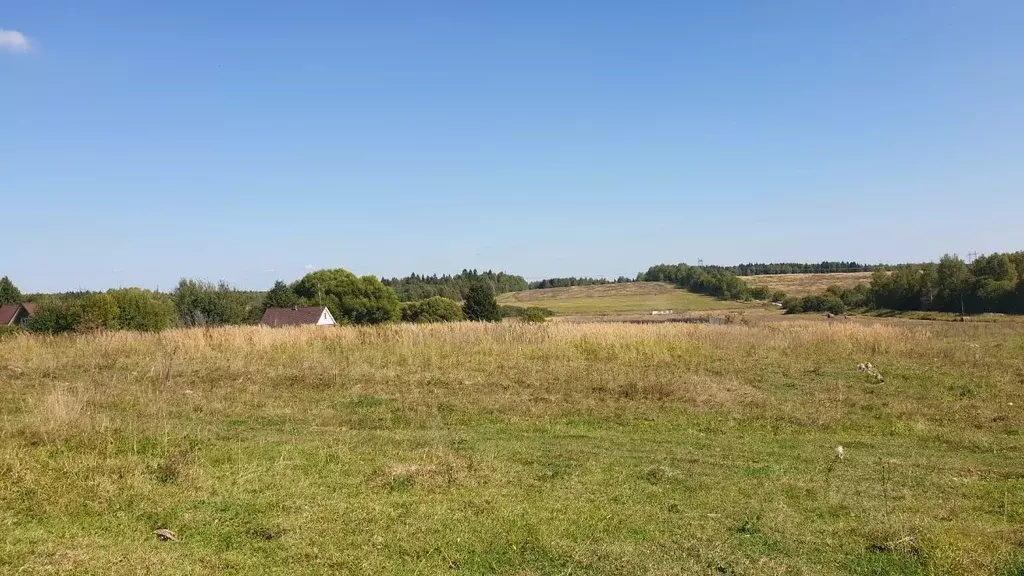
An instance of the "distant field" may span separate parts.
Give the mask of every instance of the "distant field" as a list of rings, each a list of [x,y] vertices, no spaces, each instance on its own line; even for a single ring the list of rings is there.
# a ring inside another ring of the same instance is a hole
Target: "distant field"
[[[870,283],[871,272],[852,272],[850,273],[809,274],[788,274],[745,276],[741,278],[752,286],[765,286],[774,291],[780,290],[791,296],[802,296],[823,293],[829,286],[836,285],[846,288],[851,288],[857,285]]]
[[[753,305],[734,301],[723,301],[712,297],[696,294],[665,283],[647,282],[533,290],[503,294],[497,299],[501,305],[540,306],[565,314],[584,314],[622,312],[637,312],[657,310],[694,311],[704,311],[748,308]]]

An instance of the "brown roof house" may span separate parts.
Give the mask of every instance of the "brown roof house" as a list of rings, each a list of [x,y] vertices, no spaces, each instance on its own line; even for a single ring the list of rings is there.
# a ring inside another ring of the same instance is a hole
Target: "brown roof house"
[[[13,304],[0,306],[0,326],[26,326],[28,319],[35,315],[36,307],[36,303],[24,303],[22,304]]]
[[[322,326],[335,326],[336,322],[329,310],[325,307],[295,307],[287,308],[268,308],[262,317],[262,324],[273,326],[294,326],[299,325]]]

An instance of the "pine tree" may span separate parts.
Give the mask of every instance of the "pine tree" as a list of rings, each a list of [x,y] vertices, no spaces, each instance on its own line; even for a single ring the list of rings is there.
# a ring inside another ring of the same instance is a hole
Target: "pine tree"
[[[464,300],[463,309],[468,320],[475,321],[485,321],[496,322],[501,320],[501,314],[494,296],[494,291],[487,282],[477,281],[470,285]]]
[[[13,284],[7,276],[0,278],[0,305],[13,304],[20,304],[22,301],[22,295],[18,288]]]

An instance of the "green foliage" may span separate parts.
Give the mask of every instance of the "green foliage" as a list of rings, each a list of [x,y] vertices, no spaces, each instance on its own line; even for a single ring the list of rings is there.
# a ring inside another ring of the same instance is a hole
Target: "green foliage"
[[[0,278],[0,305],[14,304],[18,304],[22,302],[22,295],[19,290],[7,276]]]
[[[786,300],[787,296],[784,291],[773,291],[769,299],[773,302],[778,302],[780,303]]]
[[[394,290],[384,284],[374,276],[357,277],[349,271],[340,269],[321,270],[309,273],[296,284],[294,290],[302,303],[309,305],[326,305],[339,323],[375,324],[398,321],[401,316],[399,300]]]
[[[857,271],[871,271],[878,266],[849,261],[825,261],[820,263],[751,263],[732,266],[702,266],[709,271],[714,270],[740,276],[749,276],[769,274],[798,274],[821,273],[837,273]],[[663,265],[652,266],[647,272],[638,274],[637,281],[676,281],[662,277],[666,274],[672,275],[672,268],[679,265]]]
[[[523,277],[502,272],[467,270],[463,270],[459,275],[429,276],[414,274],[404,278],[383,279],[383,283],[395,290],[401,301],[410,301],[426,299],[432,296],[442,296],[457,301],[464,300],[471,284],[482,280],[490,284],[495,294],[527,290],[529,286]]]
[[[138,288],[124,288],[107,292],[115,300],[118,311],[118,326],[123,329],[141,331],[160,331],[174,326],[178,320],[173,301],[165,295],[151,291]]]
[[[1014,284],[1017,282],[1019,274],[1009,255],[1007,254],[994,253],[986,256],[980,256],[970,266],[971,275],[976,278],[989,280],[997,282],[1008,282]]]
[[[690,266],[683,263],[674,265],[660,265],[652,266],[647,272],[640,275],[642,281],[672,282],[692,292],[713,296],[723,299],[732,300],[739,300],[751,298],[751,288],[730,269],[716,266]]]
[[[960,258],[946,254],[941,258],[936,270],[936,277],[937,283],[934,304],[939,310],[960,310],[961,299],[967,289],[970,278],[970,273],[966,264]],[[874,285],[875,276],[871,284]]]
[[[0,339],[6,336],[11,336],[19,333],[23,331],[23,327],[16,325],[5,325],[0,327]]]
[[[299,298],[292,287],[282,281],[278,280],[271,289],[266,294],[261,305],[261,312],[265,311],[270,308],[289,308],[298,304]]]
[[[548,315],[546,315],[540,308],[527,308],[525,313],[521,317],[522,321],[533,323],[540,323],[545,321]]]
[[[120,312],[115,298],[107,293],[96,293],[88,295],[81,299],[78,305],[80,313],[76,329],[80,331],[105,330],[119,329],[119,320]]]
[[[245,293],[235,290],[225,282],[215,284],[196,279],[181,279],[172,296],[174,307],[183,326],[201,326],[239,324],[247,323],[251,315],[249,299]]]
[[[29,320],[27,324],[28,330],[41,333],[56,334],[76,331],[81,314],[81,310],[79,301],[50,298],[37,303],[36,313]]]
[[[493,290],[488,282],[478,281],[470,286],[465,297],[463,308],[466,318],[473,321],[486,321],[495,322],[501,320],[501,314],[497,304]]]
[[[621,276],[613,281],[601,278],[569,277],[559,277],[545,279],[529,283],[529,289],[540,289],[582,286],[599,285],[615,283],[626,283],[633,282],[633,279]]]
[[[834,292],[827,292],[820,295],[811,295],[800,298],[789,298],[783,303],[787,314],[807,313],[816,312],[825,312],[835,314],[843,314],[846,310],[846,305],[839,295]]]
[[[452,322],[465,320],[465,314],[458,303],[450,299],[439,296],[433,296],[424,300],[402,303],[402,320],[408,322],[424,323],[439,322]]]
[[[526,307],[511,305],[502,305],[498,308],[502,318],[516,318],[529,321],[536,321],[537,318],[543,320],[554,315],[554,311],[550,309],[541,307]]]
[[[871,285],[872,300],[875,307],[902,310],[930,310],[973,313],[990,312],[1018,313],[1023,311],[1019,302],[1020,268],[1024,266],[1024,251],[1010,254],[992,254],[980,257],[969,266],[957,257],[948,255],[943,256],[937,265],[906,265],[898,267],[890,273],[879,270],[873,274]]]

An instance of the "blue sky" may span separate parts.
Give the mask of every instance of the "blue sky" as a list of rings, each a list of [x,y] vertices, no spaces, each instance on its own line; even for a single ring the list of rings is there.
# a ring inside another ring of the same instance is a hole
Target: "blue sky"
[[[0,269],[25,290],[101,289],[121,285],[168,288],[183,276],[223,279],[250,289],[301,276],[307,267],[346,267],[357,273],[387,276],[493,267],[535,278],[557,275],[629,275],[658,262],[820,261],[826,259],[896,261],[937,259],[944,252],[1024,250],[1024,4],[1018,0],[786,1],[771,2],[549,1],[327,2],[0,0],[0,199],[5,208]]]

